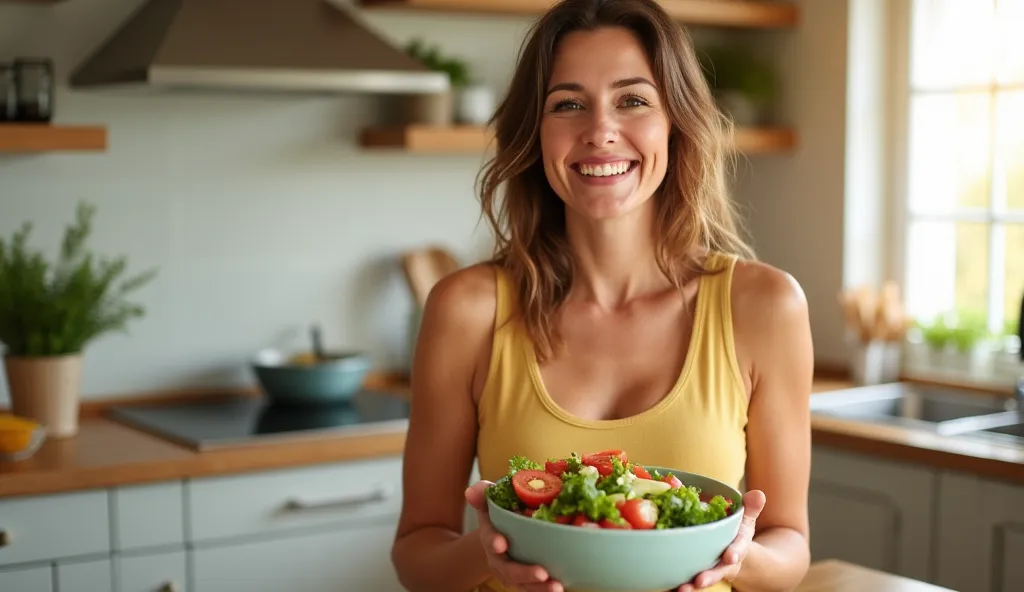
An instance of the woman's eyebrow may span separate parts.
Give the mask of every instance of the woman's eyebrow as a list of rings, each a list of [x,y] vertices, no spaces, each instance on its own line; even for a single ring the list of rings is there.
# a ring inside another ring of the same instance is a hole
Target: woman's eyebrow
[[[651,81],[644,77],[632,77],[618,80],[611,84],[611,88],[621,88],[638,84],[646,84],[656,89],[656,85]],[[551,86],[547,92],[548,95],[554,92],[562,90],[576,92],[580,92],[584,90],[581,84],[573,82],[565,82]]]

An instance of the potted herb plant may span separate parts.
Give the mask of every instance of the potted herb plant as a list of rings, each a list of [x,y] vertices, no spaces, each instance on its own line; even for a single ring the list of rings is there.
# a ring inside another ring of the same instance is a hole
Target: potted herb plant
[[[126,278],[127,262],[124,256],[106,260],[87,250],[86,242],[92,230],[95,207],[83,202],[78,205],[74,222],[66,228],[56,262],[51,262],[27,245],[33,225],[26,221],[7,243],[0,237],[0,342],[4,349],[4,365],[13,414],[42,423],[50,438],[66,438],[77,434],[82,353],[90,342],[108,332],[124,330],[130,320],[144,316],[144,307],[126,301],[126,296],[151,280],[156,274],[155,269]]]
[[[415,95],[409,98],[409,108],[408,119],[415,123],[443,126],[450,125],[455,118],[460,122],[479,125],[487,122],[494,111],[494,99],[492,90],[471,78],[469,64],[461,59],[443,55],[438,47],[426,45],[422,40],[417,38],[406,44],[405,51],[411,56],[433,70],[447,73],[450,80],[451,90],[447,92]]]
[[[741,46],[722,45],[704,48],[698,52],[702,69],[719,105],[734,121],[738,125],[757,125],[765,123],[772,100],[776,97],[778,86],[777,74],[773,66],[767,61],[761,58],[751,50]]]

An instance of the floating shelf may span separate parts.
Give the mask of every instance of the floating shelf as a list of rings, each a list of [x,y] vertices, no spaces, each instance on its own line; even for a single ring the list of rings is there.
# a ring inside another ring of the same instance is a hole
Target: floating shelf
[[[363,131],[359,142],[365,148],[377,148],[398,149],[406,152],[423,154],[436,153],[456,153],[479,152],[487,149],[492,137],[490,131],[484,127],[465,126],[443,127],[419,125],[397,127],[370,128]],[[792,130],[784,128],[738,128],[734,134],[734,148],[747,155],[790,152],[797,144],[796,133]]]
[[[0,152],[13,153],[28,153],[70,151],[104,151],[107,147],[107,132],[104,126],[77,126],[38,124],[0,123]]]
[[[677,20],[690,25],[749,28],[780,28],[793,27],[799,22],[799,8],[792,3],[760,0],[659,0],[666,11]],[[361,5],[368,8],[414,9],[428,11],[517,14],[522,15],[539,15],[554,4],[556,0],[358,0]]]

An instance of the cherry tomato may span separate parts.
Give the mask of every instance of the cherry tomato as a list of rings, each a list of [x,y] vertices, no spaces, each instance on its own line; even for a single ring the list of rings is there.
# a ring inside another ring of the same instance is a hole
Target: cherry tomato
[[[532,517],[536,510],[532,508],[528,508],[522,511],[523,516]]]
[[[599,524],[590,520],[587,516],[583,514],[579,514],[572,520],[572,525],[575,526],[587,528],[600,528]]]
[[[639,465],[634,465],[632,468],[632,472],[639,478],[653,480],[653,479],[649,472],[647,472],[645,468]]]
[[[678,488],[682,487],[682,483],[676,476],[672,474],[667,475],[663,476],[662,481],[670,484],[672,488]]]
[[[582,459],[583,464],[592,465],[593,462],[604,461],[610,462],[612,458],[617,457],[624,464],[628,462],[627,454],[624,451],[616,449],[610,449],[599,452],[583,454]]]
[[[529,507],[536,508],[555,499],[562,490],[562,482],[560,478],[545,471],[533,470],[520,470],[513,476],[512,483],[515,493],[520,500]]]
[[[545,461],[545,471],[553,475],[559,476],[567,470],[568,466],[568,461],[563,459],[564,460],[552,461]]]
[[[633,529],[653,529],[656,524],[658,516],[658,510],[656,505],[651,501],[646,499],[634,498],[618,504],[618,508],[623,517],[630,525]]]
[[[572,523],[572,517],[568,516],[560,516],[556,517],[555,522],[559,524],[563,524],[567,525]]]
[[[616,523],[606,518],[600,521],[599,524],[600,528],[607,529],[619,529],[628,530],[633,529],[631,525],[628,521],[620,523]]]

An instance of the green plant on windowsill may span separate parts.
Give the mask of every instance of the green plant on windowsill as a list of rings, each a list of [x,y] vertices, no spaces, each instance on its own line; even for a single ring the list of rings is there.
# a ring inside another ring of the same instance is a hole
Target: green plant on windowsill
[[[83,202],[78,205],[74,222],[66,228],[56,262],[49,262],[41,252],[30,249],[28,243],[33,225],[26,221],[8,242],[0,238],[0,342],[4,347],[4,361],[13,412],[46,425],[51,436],[71,436],[77,431],[77,414],[71,413],[71,405],[77,411],[78,389],[82,354],[91,342],[109,332],[126,330],[127,323],[144,315],[144,307],[127,300],[128,295],[152,280],[157,272],[152,270],[126,277],[127,259],[122,256],[111,259],[101,258],[86,248],[96,210],[94,206]]]
[[[923,341],[934,351],[938,352],[952,349],[961,353],[968,353],[989,336],[984,316],[970,311],[961,312],[939,315],[929,323],[919,323]]]

